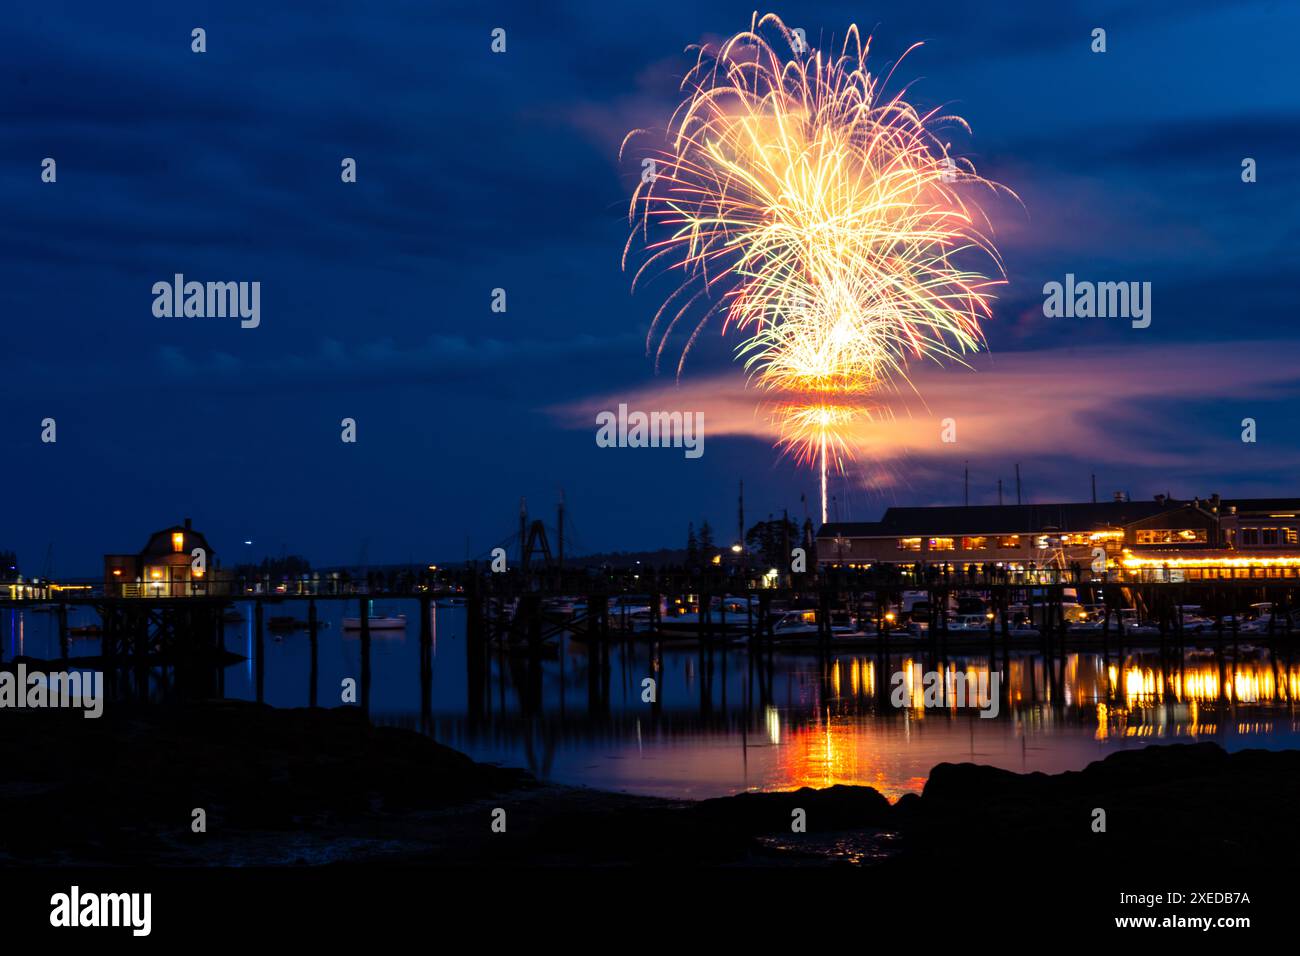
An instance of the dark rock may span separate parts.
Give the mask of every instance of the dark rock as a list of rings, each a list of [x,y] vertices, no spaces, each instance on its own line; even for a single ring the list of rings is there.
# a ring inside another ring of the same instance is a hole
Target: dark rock
[[[7,862],[149,864],[388,862],[452,865],[804,864],[832,859],[868,859],[884,871],[942,872],[956,861],[1016,863],[1052,857],[1110,872],[1148,872],[1153,862],[1178,866],[1248,865],[1258,859],[1290,859],[1300,846],[1300,751],[1226,753],[1214,744],[1182,744],[1119,752],[1074,773],[1024,775],[972,764],[936,765],[921,795],[907,794],[893,806],[872,788],[843,786],[775,793],[750,793],[692,803],[541,785],[524,772],[486,766],[412,731],[372,726],[357,708],[278,710],[246,702],[213,701],[168,707],[117,705],[96,721],[63,711],[4,712],[0,721],[0,859]],[[495,807],[508,809],[508,839],[490,830]],[[208,833],[191,832],[191,809],[207,810]],[[807,834],[791,832],[792,811],[806,811]],[[1106,832],[1093,831],[1093,812],[1105,810]]]

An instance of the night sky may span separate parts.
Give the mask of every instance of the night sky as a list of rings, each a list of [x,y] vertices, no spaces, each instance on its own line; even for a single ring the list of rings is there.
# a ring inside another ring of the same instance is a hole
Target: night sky
[[[550,520],[561,487],[570,506],[570,552],[681,546],[689,520],[735,535],[737,481],[745,479],[747,518],[812,507],[816,477],[773,452],[718,328],[692,354],[680,383],[645,357],[645,334],[663,287],[632,293],[620,264],[636,167],[616,157],[628,129],[665,126],[692,58],[684,48],[747,28],[754,6],[736,3],[313,3],[216,3],[11,5],[0,33],[3,362],[0,366],[0,440],[5,448],[0,549],[16,549],[27,573],[38,573],[51,544],[56,574],[95,574],[101,553],[139,550],[150,531],[192,516],[226,563],[290,550],[321,564],[462,559],[483,554],[515,531],[520,496]],[[1296,278],[1300,271],[1300,109],[1295,54],[1300,8],[1285,3],[790,3],[771,8],[820,48],[854,22],[871,35],[878,72],[918,41],[893,78],[920,107],[947,105],[974,129],[955,149],[1022,199],[988,207],[1008,276],[985,330],[991,351],[965,368],[924,369],[893,423],[832,488],[840,519],[872,520],[888,505],[961,503],[963,465],[969,460],[972,501],[989,503],[1020,461],[1027,501],[1087,500],[1091,472],[1102,495],[1296,495]],[[706,411],[705,455],[690,461],[677,449],[598,449],[593,414],[620,401]],[[1044,318],[1042,286],[1069,273],[1082,279],[1152,282],[1152,326],[1134,330],[1126,320]],[[179,273],[201,281],[261,281],[261,327],[241,330],[237,319],[155,318],[151,285]],[[940,418],[958,419],[959,442],[939,444]],[[1258,443],[1240,442],[1242,418],[1258,420]],[[358,182],[340,182],[341,158],[357,159]],[[340,442],[341,418],[357,420],[358,443]],[[191,53],[191,28],[207,30],[207,53]],[[1258,183],[1241,182],[1242,158],[1258,161]],[[42,158],[57,159],[57,183],[41,183]],[[490,52],[492,28],[507,30],[507,53]],[[1093,27],[1107,30],[1107,53],[1090,52]],[[57,420],[57,443],[41,442],[42,419]],[[507,313],[489,309],[496,287],[507,289]]]

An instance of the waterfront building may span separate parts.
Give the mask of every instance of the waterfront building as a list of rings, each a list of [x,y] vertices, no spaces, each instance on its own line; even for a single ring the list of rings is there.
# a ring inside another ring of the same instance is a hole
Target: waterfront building
[[[135,554],[110,554],[104,556],[104,589],[107,596],[136,597],[182,597],[227,594],[230,590],[229,578],[217,566],[216,555],[203,534],[192,527],[191,519],[185,518],[184,524],[162,529],[153,533],[142,551]]]
[[[1224,577],[1251,577],[1253,569],[1272,571],[1272,576],[1296,576],[1300,565],[1300,498],[1221,499],[1217,494],[1204,499],[1178,500],[1161,494],[1148,501],[1132,501],[1122,494],[1106,502],[888,508],[878,522],[828,522],[817,534],[817,557],[820,565],[867,566],[875,564],[945,566],[961,569],[976,565],[994,565],[1017,570],[1048,567],[1095,567],[1103,557],[1108,571],[1160,571],[1168,581]]]

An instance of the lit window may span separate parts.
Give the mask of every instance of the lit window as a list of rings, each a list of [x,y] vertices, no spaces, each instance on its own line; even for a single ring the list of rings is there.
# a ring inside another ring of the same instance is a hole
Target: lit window
[[[917,537],[910,537],[908,538],[900,538],[898,541],[898,548],[902,550],[913,551],[921,551],[921,538]]]
[[[935,537],[929,539],[929,550],[934,551],[943,551],[954,550],[954,539],[950,537]]]
[[[988,539],[984,536],[967,536],[962,538],[962,550],[986,550],[988,546]]]
[[[1203,543],[1207,542],[1207,531],[1203,529],[1143,529],[1136,532],[1135,542],[1139,545],[1157,545]]]
[[[1016,549],[1020,548],[1020,535],[1004,535],[998,537],[997,542],[998,547],[1002,549]]]
[[[172,535],[172,540],[173,552],[180,553],[184,551],[184,534],[181,532],[174,532]]]

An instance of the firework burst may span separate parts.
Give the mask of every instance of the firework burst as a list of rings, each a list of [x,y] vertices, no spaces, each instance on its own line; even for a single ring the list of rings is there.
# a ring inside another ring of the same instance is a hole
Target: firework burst
[[[681,374],[688,352],[712,319],[740,334],[737,353],[757,388],[814,397],[780,406],[791,410],[779,444],[816,426],[823,476],[838,416],[826,417],[824,397],[871,393],[883,385],[907,381],[907,364],[915,359],[958,360],[984,345],[979,322],[990,315],[991,289],[1002,281],[1001,263],[984,230],[988,221],[964,196],[972,185],[1000,189],[979,177],[969,163],[951,157],[941,132],[966,125],[957,117],[918,112],[898,94],[889,97],[866,66],[868,46],[851,26],[838,56],[809,49],[771,13],[716,48],[703,49],[681,85],[686,97],[670,119],[665,144],[632,196],[625,269],[638,242],[646,249],[632,286],[661,271],[680,270],[684,279],[656,313],[646,342],[658,368],[671,340],[687,336],[676,369]]]

